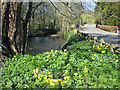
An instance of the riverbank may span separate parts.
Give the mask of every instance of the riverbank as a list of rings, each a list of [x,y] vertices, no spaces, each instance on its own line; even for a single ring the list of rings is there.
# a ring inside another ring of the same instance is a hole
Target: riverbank
[[[43,30],[37,29],[33,29],[35,30],[29,30],[28,37],[30,38],[31,37],[35,37],[48,36],[52,34],[58,34],[56,33],[60,30],[48,29]]]
[[[43,52],[42,54],[38,54],[34,56],[27,54],[29,55],[17,55],[13,57],[13,59],[7,61],[4,67],[2,74],[2,76],[4,75],[2,83],[2,87],[7,88],[11,87],[12,88],[62,88],[69,88],[67,89],[74,88],[118,88],[120,85],[118,85],[119,80],[118,77],[118,71],[119,67],[118,63],[120,59],[116,54],[112,54],[107,46],[102,46],[98,43],[94,44],[92,40],[90,41],[86,41],[86,39],[78,34],[73,34],[70,38],[66,43],[64,48],[62,49],[64,50],[52,50],[49,52]]]

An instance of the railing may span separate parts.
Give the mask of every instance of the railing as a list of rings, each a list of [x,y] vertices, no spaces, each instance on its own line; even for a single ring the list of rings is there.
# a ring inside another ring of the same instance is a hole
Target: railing
[[[106,31],[113,32],[117,33],[117,30],[118,26],[114,26],[102,25],[97,24],[96,27],[97,28],[101,29]]]
[[[102,37],[99,41],[97,38],[98,37],[93,37],[93,36],[82,32],[81,30],[77,30],[77,34],[78,33],[82,36],[89,41],[92,40],[94,41],[94,44],[98,42],[99,43],[102,45],[108,46],[110,48],[110,52],[113,53],[117,54],[120,58],[120,49],[118,47],[117,48],[115,44],[111,43],[110,44],[105,42],[103,38]]]

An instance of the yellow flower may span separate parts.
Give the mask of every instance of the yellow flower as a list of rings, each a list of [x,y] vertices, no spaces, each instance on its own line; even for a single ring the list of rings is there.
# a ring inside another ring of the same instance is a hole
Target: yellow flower
[[[55,74],[59,75],[61,73],[59,72]]]
[[[104,54],[105,52],[105,50],[103,50],[100,52]]]
[[[85,65],[84,70],[87,69]]]
[[[47,78],[46,83],[49,83],[49,80]]]
[[[102,48],[98,48],[99,52],[101,49]]]
[[[93,45],[93,49],[95,46],[96,45]]]
[[[68,76],[65,78],[70,79],[70,77]]]
[[[103,60],[100,60],[100,62],[103,62]]]
[[[48,76],[51,78],[54,76],[52,75]]]
[[[96,54],[93,55],[96,56]]]
[[[39,69],[37,67],[36,72],[37,74],[39,70]]]
[[[67,75],[68,71],[68,70],[66,70],[65,72]]]
[[[47,78],[47,76],[46,74],[44,78]]]
[[[46,52],[46,54],[49,54],[49,52]]]
[[[64,83],[67,83],[67,81],[64,81]]]
[[[88,50],[89,52],[91,51],[89,50]]]
[[[84,74],[85,77],[89,75],[88,74]]]
[[[53,79],[50,79],[50,82],[53,82]]]
[[[40,73],[39,77],[43,77],[42,73],[41,75]]]
[[[85,72],[88,72],[88,70],[85,70]]]
[[[52,72],[48,72],[49,76],[51,73]]]
[[[74,76],[77,76],[77,73],[74,73]]]
[[[85,65],[84,70],[86,70],[87,69]]]
[[[67,77],[64,77],[64,80],[67,80]]]
[[[54,57],[55,55],[56,54],[51,55]]]
[[[81,75],[79,75],[79,78],[81,78]]]
[[[106,46],[105,49],[107,49]]]
[[[42,72],[45,73],[45,71]]]
[[[112,61],[109,62],[112,63]]]
[[[49,55],[45,57],[49,58],[51,56]]]
[[[118,62],[118,60],[115,61]]]
[[[63,80],[59,79],[58,78],[58,82],[61,82]]]
[[[65,79],[63,80],[66,80],[71,79],[69,78],[71,77],[67,76],[63,78]]]
[[[65,74],[62,75],[65,76]]]
[[[94,60],[94,57],[91,58]]]
[[[36,70],[34,68],[33,72],[36,73]]]
[[[57,50],[54,51],[57,52]]]
[[[39,80],[42,80],[42,78],[38,77]]]
[[[47,80],[47,77],[44,77],[44,80]]]
[[[89,40],[92,42],[94,40]]]
[[[61,86],[64,87],[64,82],[61,82]]]
[[[60,52],[61,53],[63,53],[61,49]]]
[[[115,50],[115,52],[118,52],[118,50]]]
[[[55,86],[55,83],[50,83],[51,86]]]
[[[50,78],[46,79],[49,81],[50,81]]]
[[[98,45],[97,48],[99,50],[101,50],[101,47],[100,49]]]
[[[51,50],[52,53],[54,50]]]
[[[64,49],[64,52],[68,51],[66,50],[68,49]]]
[[[37,73],[34,73],[34,76],[37,77]]]

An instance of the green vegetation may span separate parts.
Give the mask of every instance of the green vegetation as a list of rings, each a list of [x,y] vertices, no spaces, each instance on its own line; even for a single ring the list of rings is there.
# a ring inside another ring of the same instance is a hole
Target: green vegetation
[[[51,29],[41,30],[37,29],[35,30],[30,30],[28,35],[30,36],[28,37],[36,37],[45,36],[53,34],[55,34],[59,31],[54,29],[53,30]]]
[[[108,88],[106,87],[113,88],[118,88],[118,62],[120,59],[116,54],[111,54],[108,46],[102,46],[98,43],[93,45],[93,41],[86,41],[83,37],[78,34],[76,34],[71,36],[71,37],[63,48],[63,51],[51,50],[51,52],[45,52],[41,54],[35,55],[37,56],[25,55],[16,55],[11,59],[7,59],[6,63],[2,69],[2,88],[89,88]]]
[[[77,32],[75,28],[73,28],[67,32],[64,36],[64,38],[68,38],[70,36],[71,37],[77,33]]]
[[[97,4],[95,8],[96,22],[96,24],[100,24],[105,25],[115,26],[120,25],[118,23],[118,19],[120,19],[119,15],[118,17],[119,13],[118,9],[119,7],[119,2],[97,2]]]
[[[92,14],[86,13],[88,14],[83,14],[81,15],[82,21],[82,25],[87,24],[95,24],[95,18],[93,14]]]

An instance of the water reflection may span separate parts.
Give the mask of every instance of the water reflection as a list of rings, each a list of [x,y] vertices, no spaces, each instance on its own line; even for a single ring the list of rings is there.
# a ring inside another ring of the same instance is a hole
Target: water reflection
[[[29,38],[28,41],[28,45],[26,50],[26,54],[29,54],[34,55],[48,51],[51,51],[51,49],[56,50],[60,50],[62,45],[65,43],[65,40],[61,38],[58,38],[54,39],[56,38],[44,37],[32,37],[34,38]]]

